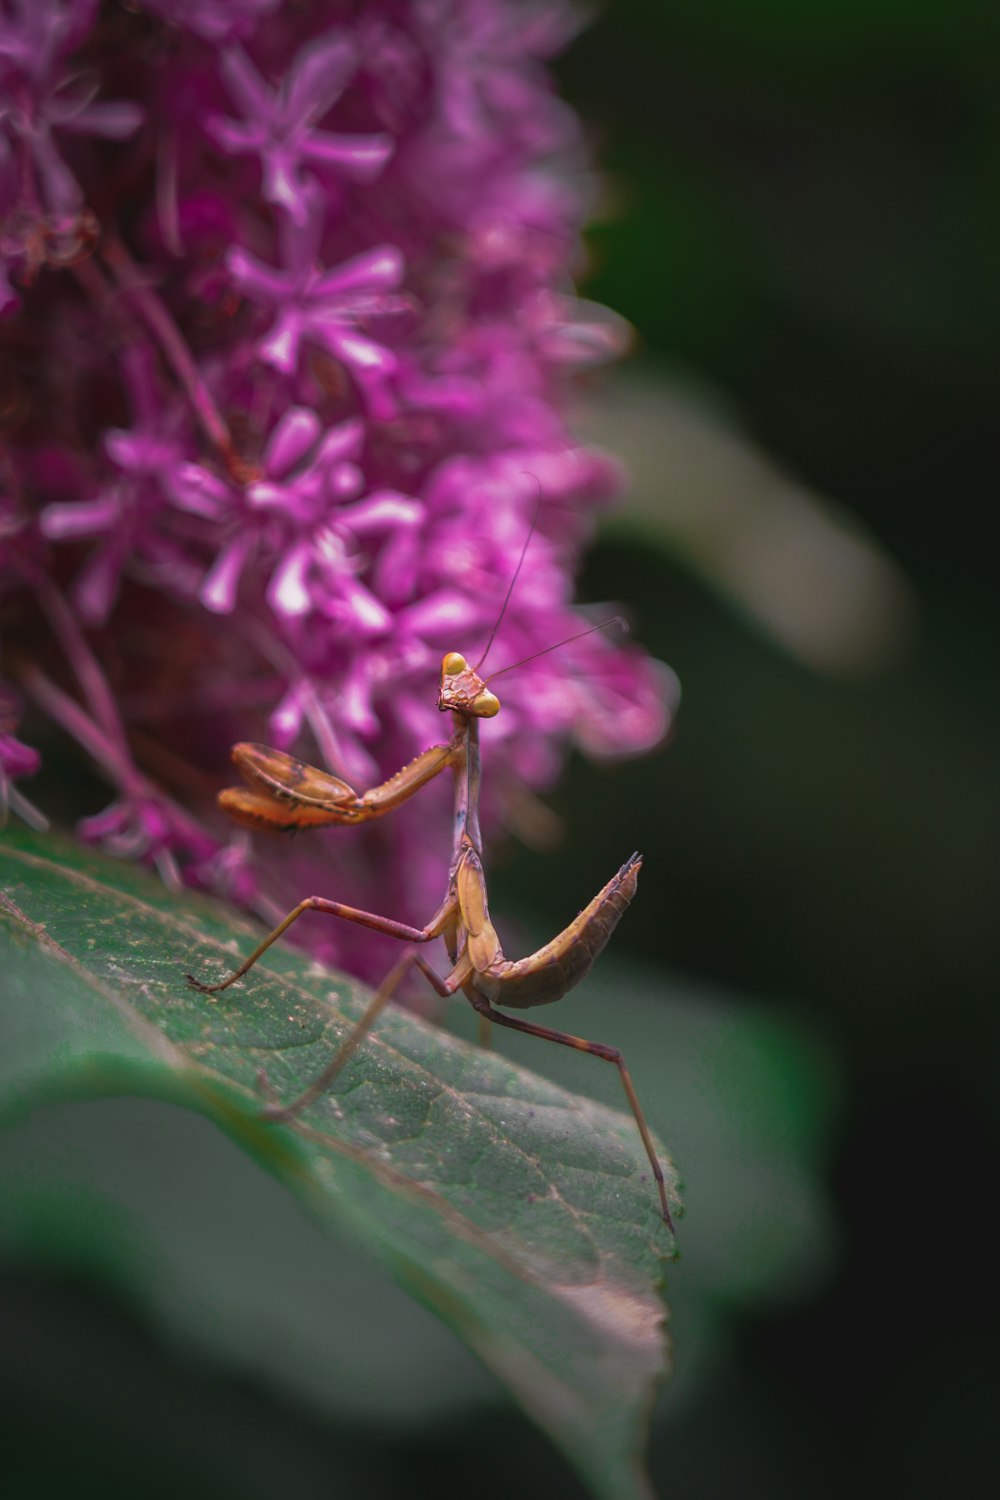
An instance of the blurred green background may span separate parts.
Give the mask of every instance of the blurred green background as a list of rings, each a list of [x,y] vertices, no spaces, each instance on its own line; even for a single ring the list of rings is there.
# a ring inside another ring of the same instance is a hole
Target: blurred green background
[[[657,1429],[657,1478],[663,1495],[995,1494],[998,1391],[992,1190],[997,1160],[997,743],[995,522],[1000,222],[996,8],[984,5],[706,0],[694,7],[633,0],[611,7],[579,41],[560,70],[567,93],[596,127],[610,213],[590,238],[595,270],[587,292],[624,312],[641,330],[640,355],[599,434],[627,433],[640,513],[623,520],[595,552],[583,584],[590,597],[630,600],[642,639],[677,670],[685,694],[667,754],[607,776],[577,764],[559,799],[584,890],[638,837],[650,857],[621,941],[817,1024],[842,1058],[845,1090],[831,1170],[843,1237],[839,1268],[812,1297],[788,1308],[737,1313],[738,1343],[724,1376]],[[545,900],[546,875],[527,857],[516,864],[517,886]]]
[[[706,0],[695,7],[621,0],[583,32],[557,68],[565,94],[591,124],[607,179],[589,243],[587,294],[623,312],[641,332],[636,359],[596,392],[582,421],[634,468],[632,499],[606,526],[580,583],[583,598],[626,601],[640,639],[678,673],[684,693],[671,746],[651,759],[607,771],[576,761],[554,801],[566,833],[553,851],[498,850],[495,909],[530,911],[541,930],[559,927],[638,843],[647,857],[640,895],[615,939],[614,956],[656,1014],[657,975],[672,970],[663,1027],[686,1027],[683,1057],[697,1055],[700,1004],[756,1037],[716,1072],[755,1123],[743,1155],[683,1152],[690,1105],[668,1081],[652,1112],[690,1179],[684,1260],[672,1274],[679,1379],[658,1404],[652,1461],[658,1494],[679,1498],[995,1494],[996,1338],[990,1184],[996,1179],[996,723],[993,511],[999,228],[996,9],[984,5]],[[577,1496],[579,1482],[519,1415],[487,1401],[414,1431],[323,1417],[157,1340],[142,1318],[72,1274],[15,1263],[0,1284],[0,1323],[14,1356],[4,1409],[22,1438],[13,1462],[22,1494],[50,1494],[104,1468],[104,1494],[210,1493],[217,1495],[463,1493]],[[726,1242],[725,1203],[754,1196],[771,1110],[796,1178],[774,1175],[760,1195],[757,1234]],[[608,992],[583,1003],[590,1033],[626,1046]],[[79,1350],[99,1350],[107,1384],[97,1385]],[[520,1059],[556,1077],[562,1065],[536,1051]],[[589,1072],[574,1072],[577,1085],[611,1099]],[[767,1232],[788,1238],[787,1266]]]

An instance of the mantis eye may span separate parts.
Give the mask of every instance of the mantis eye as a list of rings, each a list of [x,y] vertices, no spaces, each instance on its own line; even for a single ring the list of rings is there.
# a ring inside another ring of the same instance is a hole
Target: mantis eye
[[[449,652],[444,657],[442,663],[442,676],[456,676],[468,670],[468,664],[466,660],[459,652]]]
[[[471,712],[478,717],[490,718],[496,715],[500,709],[500,701],[489,689],[485,689],[476,696],[471,705]]]

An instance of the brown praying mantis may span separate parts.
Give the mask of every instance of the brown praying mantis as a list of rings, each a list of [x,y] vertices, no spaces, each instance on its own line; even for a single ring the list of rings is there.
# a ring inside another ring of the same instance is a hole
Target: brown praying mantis
[[[253,828],[279,833],[328,825],[355,825],[383,816],[402,804],[447,767],[454,773],[455,807],[453,848],[444,900],[424,927],[418,928],[323,897],[311,896],[301,900],[231,975],[212,985],[187,976],[192,986],[209,993],[221,991],[243,976],[305,911],[319,911],[401,939],[408,945],[374,994],[365,1011],[322,1072],[298,1098],[286,1105],[269,1104],[264,1115],[271,1120],[289,1120],[322,1095],[356,1050],[406,975],[417,967],[442,997],[462,991],[483,1020],[606,1059],[616,1065],[657,1185],[663,1219],[673,1229],[662,1169],[629,1072],[619,1049],[514,1017],[497,1008],[528,1009],[558,1001],[587,975],[635,893],[642,859],[634,853],[562,933],[531,955],[516,961],[506,958],[489,915],[478,810],[480,783],[479,720],[495,717],[501,704],[486,682],[478,673],[496,633],[496,627],[475,669],[459,653],[449,652],[443,658],[437,708],[452,713],[451,741],[426,750],[382,784],[360,793],[337,777],[263,745],[235,744],[231,755],[247,785],[220,792],[219,803],[234,819]],[[438,937],[443,937],[452,967],[443,979],[430,965],[420,947]]]

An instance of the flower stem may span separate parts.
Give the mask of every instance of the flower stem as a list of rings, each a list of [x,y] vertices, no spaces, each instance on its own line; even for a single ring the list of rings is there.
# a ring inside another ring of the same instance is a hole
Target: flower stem
[[[122,243],[115,236],[109,236],[103,244],[103,256],[123,293],[127,295],[156,338],[164,355],[184,389],[204,433],[221,454],[230,473],[237,478],[242,477],[243,467],[235,451],[229,430],[178,328],[161,300],[146,282]]]

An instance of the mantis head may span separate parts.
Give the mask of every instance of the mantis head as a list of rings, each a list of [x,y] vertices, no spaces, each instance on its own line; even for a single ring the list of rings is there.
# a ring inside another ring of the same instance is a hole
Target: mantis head
[[[438,710],[456,712],[468,717],[492,718],[500,711],[500,701],[485,685],[483,681],[462,655],[456,652],[449,652],[443,657],[441,681],[438,698]]]

